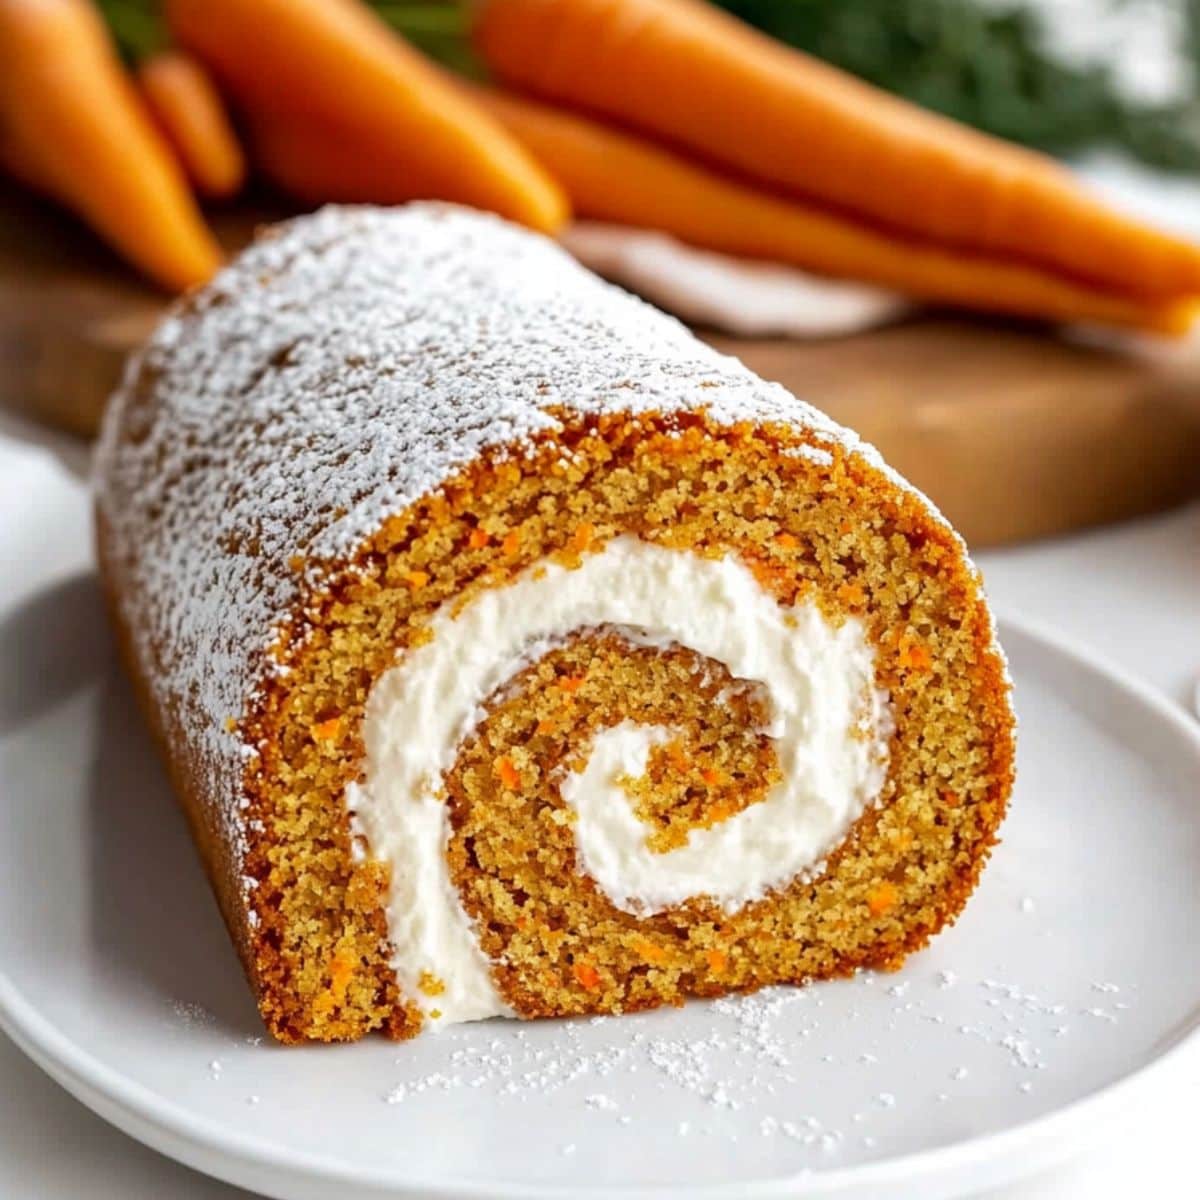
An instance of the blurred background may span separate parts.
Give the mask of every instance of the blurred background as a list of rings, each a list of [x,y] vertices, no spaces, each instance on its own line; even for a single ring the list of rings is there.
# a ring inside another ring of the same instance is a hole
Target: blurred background
[[[1187,174],[1200,172],[1200,0],[790,0],[715,0],[718,5],[769,34],[901,96],[990,133],[1066,157],[1104,149],[1120,151],[1151,167]],[[370,0],[372,6],[392,27],[436,59],[466,74],[483,75],[487,70],[470,49],[471,0]],[[169,39],[157,0],[99,0],[127,61],[135,62],[162,48]]]
[[[1192,176],[1200,170],[1200,0],[717,0],[718,5],[779,39],[917,103],[995,135],[1062,156],[1076,157],[1100,150],[1119,151],[1148,166]],[[436,57],[466,72],[483,69],[467,47],[468,6],[458,0],[437,3],[396,3],[380,0],[374,6],[392,25]],[[150,3],[108,0],[114,24],[128,28],[128,51],[135,54],[151,47],[157,36]]]

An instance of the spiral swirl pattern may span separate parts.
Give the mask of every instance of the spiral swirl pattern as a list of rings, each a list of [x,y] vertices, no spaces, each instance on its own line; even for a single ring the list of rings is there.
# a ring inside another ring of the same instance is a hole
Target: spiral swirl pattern
[[[711,559],[621,536],[573,569],[549,562],[434,619],[432,638],[376,683],[366,714],[367,780],[351,791],[350,804],[374,849],[392,864],[390,927],[401,985],[444,1019],[471,1019],[507,1010],[499,994],[520,996],[523,983],[557,974],[597,987],[600,973],[553,931],[565,912],[597,931],[686,964],[695,914],[726,921],[775,890],[810,878],[883,786],[891,727],[886,695],[874,686],[873,653],[858,621],[832,626],[812,603],[783,609],[734,558]],[[687,775],[699,763],[699,785]]]

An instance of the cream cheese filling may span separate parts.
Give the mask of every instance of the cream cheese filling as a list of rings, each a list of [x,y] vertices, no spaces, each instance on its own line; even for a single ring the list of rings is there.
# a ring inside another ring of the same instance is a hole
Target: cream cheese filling
[[[733,675],[764,686],[770,705],[769,736],[773,738],[783,778],[764,798],[712,827],[692,831],[686,844],[664,854],[646,847],[648,830],[634,813],[619,779],[643,772],[649,748],[672,730],[623,722],[596,735],[585,768],[561,780],[562,798],[578,815],[574,826],[581,867],[616,906],[644,915],[704,894],[731,912],[802,875],[813,875],[884,785],[892,725],[888,695],[874,684],[874,653],[861,622],[851,617],[836,627],[809,601],[784,609],[733,556],[715,560],[621,535],[573,569],[548,561],[501,587],[483,591],[456,614],[447,606],[431,620],[432,640],[409,651],[375,683],[364,712],[364,780],[347,788],[347,805],[373,856],[390,865],[387,913],[398,983],[439,1024],[508,1014],[449,873],[445,852],[450,832],[442,785],[462,743],[484,717],[484,704],[497,688],[574,631],[602,625],[622,626],[639,642],[681,645],[724,664]],[[435,998],[420,990],[426,973],[445,985]]]

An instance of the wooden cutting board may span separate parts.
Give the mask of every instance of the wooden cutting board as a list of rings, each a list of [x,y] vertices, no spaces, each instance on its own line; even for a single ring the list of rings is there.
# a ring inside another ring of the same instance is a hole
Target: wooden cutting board
[[[976,546],[1021,540],[1153,511],[1200,495],[1200,345],[1160,347],[1135,353],[1068,341],[1032,327],[930,315],[867,334],[821,342],[754,341],[713,336],[711,342],[814,403],[879,447],[892,464],[931,496]],[[0,405],[85,437],[94,432],[104,400],[116,381],[125,355],[150,330],[165,303],[77,225],[23,195],[0,191]],[[213,215],[219,234],[231,249],[245,242],[256,225],[278,213],[242,207]]]

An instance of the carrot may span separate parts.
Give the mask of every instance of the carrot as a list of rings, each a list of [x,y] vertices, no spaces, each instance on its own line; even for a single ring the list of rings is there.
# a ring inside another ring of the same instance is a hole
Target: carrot
[[[526,91],[608,118],[791,196],[806,198],[913,236],[998,257],[1015,257],[1137,296],[1158,297],[1200,293],[1200,249],[1113,212],[1087,194],[1053,161],[930,113],[764,36],[713,6],[692,0],[485,0],[476,20],[475,43],[499,78]]]
[[[80,215],[135,266],[164,287],[177,290],[205,281],[219,265],[220,250],[204,223],[180,169],[140,103],[136,90],[122,68],[101,18],[86,0],[0,0],[0,158],[16,167],[18,174]]]
[[[241,189],[245,176],[245,159],[219,95],[204,68],[193,57],[178,51],[163,51],[145,60],[138,68],[138,82],[145,100],[198,191],[213,198],[227,198]]]
[[[728,254],[781,262],[816,272],[871,282],[923,299],[973,309],[1060,320],[1080,320],[1182,333],[1191,325],[1191,315],[1185,302],[1145,302],[1076,283],[1034,268],[923,244],[733,181],[650,143],[583,118],[480,86],[472,94],[507,127],[562,184],[579,216],[664,231],[686,242]]]
[[[441,72],[393,33],[361,0],[166,0],[168,23],[178,42],[202,59],[248,118],[255,157],[278,184],[308,199],[395,202],[424,196],[454,200],[492,210],[541,230],[556,230],[566,218],[566,203],[559,189],[505,131],[444,79]],[[350,140],[370,161],[358,164],[345,188],[330,165],[346,160],[339,147]],[[305,140],[311,147],[311,173],[302,149]]]
[[[394,158],[380,154],[368,140],[359,141],[354,131],[347,131],[329,123],[310,119],[305,122],[273,113],[246,111],[243,122],[252,149],[255,168],[289,195],[310,206],[327,202],[381,204],[401,204],[422,193],[414,193],[411,180],[397,168]]]

